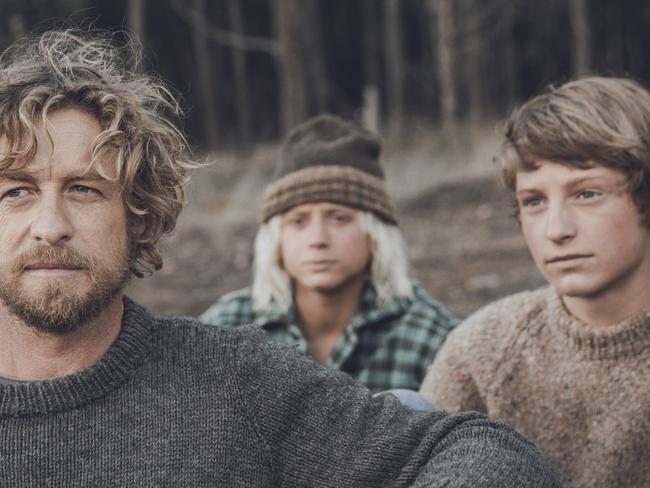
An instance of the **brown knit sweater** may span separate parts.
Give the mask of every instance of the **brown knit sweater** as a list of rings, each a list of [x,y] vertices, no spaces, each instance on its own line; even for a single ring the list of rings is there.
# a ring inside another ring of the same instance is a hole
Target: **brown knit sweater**
[[[559,472],[565,487],[635,487],[650,486],[650,463],[647,458],[650,447],[650,307],[638,316],[610,326],[589,326],[570,316],[557,295],[550,287],[536,291],[520,293],[487,306],[469,318],[450,334],[430,369],[421,388],[422,393],[439,407],[448,410],[477,410],[512,424],[535,442]]]

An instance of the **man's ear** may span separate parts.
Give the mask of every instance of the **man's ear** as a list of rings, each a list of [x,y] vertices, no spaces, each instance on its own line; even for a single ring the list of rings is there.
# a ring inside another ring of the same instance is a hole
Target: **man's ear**
[[[132,238],[138,239],[142,237],[145,232],[146,228],[146,224],[142,216],[131,216],[129,220],[130,220],[129,225],[129,233]]]
[[[371,273],[373,260],[373,254],[374,253],[370,252],[368,258],[368,259],[365,270],[367,271],[365,272]]]

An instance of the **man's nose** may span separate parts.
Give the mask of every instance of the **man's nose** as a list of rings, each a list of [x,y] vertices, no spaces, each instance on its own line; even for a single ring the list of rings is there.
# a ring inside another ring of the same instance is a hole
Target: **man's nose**
[[[576,234],[576,226],[574,217],[569,206],[562,203],[549,206],[546,217],[546,238],[555,242],[559,242],[573,238]]]
[[[73,227],[66,210],[62,196],[58,195],[54,195],[40,194],[38,203],[34,209],[35,214],[31,223],[31,237],[35,240],[40,241],[44,241],[52,245],[62,242],[67,242],[72,238],[73,232]]]

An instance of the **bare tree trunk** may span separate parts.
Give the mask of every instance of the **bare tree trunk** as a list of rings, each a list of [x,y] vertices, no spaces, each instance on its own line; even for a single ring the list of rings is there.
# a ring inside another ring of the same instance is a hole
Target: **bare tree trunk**
[[[479,19],[479,12],[482,6],[477,0],[465,0],[459,5],[463,7],[463,12],[459,13],[459,19],[462,19],[465,45],[465,59],[464,68],[467,86],[467,118],[471,127],[477,127],[485,115],[483,93],[486,72],[484,64],[484,47],[490,43],[490,36],[483,28]]]
[[[515,44],[512,39],[508,38],[505,43],[503,49],[504,75],[504,81],[503,88],[505,92],[505,113],[499,114],[502,115],[509,113],[512,108],[516,104],[518,96],[517,83],[517,74],[516,70],[517,66],[517,54]]]
[[[247,81],[246,56],[245,51],[238,49],[231,49],[232,55],[235,84],[236,106],[235,108],[240,139],[247,142],[251,136],[250,100]],[[241,12],[241,0],[229,0],[228,5],[229,19],[230,25],[232,30],[239,35],[244,35],[244,30]]]
[[[363,0],[362,7],[362,19],[363,23],[362,28],[363,55],[362,59],[363,65],[364,85],[371,85],[378,86],[381,80],[380,63],[380,49],[378,44],[379,34],[378,24],[379,20],[378,2],[383,0]]]
[[[378,87],[371,85],[365,85],[363,93],[362,124],[362,126],[374,133],[380,133],[380,113],[379,92]]]
[[[518,101],[518,53],[515,38],[515,23],[521,3],[509,1],[505,4],[501,4],[499,11],[499,19],[500,25],[497,29],[492,49],[501,53],[502,60],[501,69],[495,72],[488,89],[488,94],[495,94],[484,101],[491,113],[501,117],[509,113]]]
[[[378,2],[382,0],[362,0],[362,17],[363,21],[362,30],[363,53],[362,57],[363,63],[363,98],[364,102],[362,118],[364,127],[374,132],[378,132],[381,118],[380,107],[379,87],[381,82],[380,61],[380,52],[378,42],[379,37],[378,28],[379,17],[378,13]]]
[[[192,32],[194,48],[194,54],[197,67],[197,73],[199,85],[200,98],[202,102],[199,108],[199,112],[202,120],[202,126],[204,137],[204,142],[207,148],[215,148],[218,137],[218,129],[217,108],[213,90],[214,88],[212,69],[212,62],[206,34],[207,28],[205,4],[205,0],[192,0],[192,7],[201,14],[199,19]]]
[[[127,23],[132,32],[136,35],[140,42],[144,43],[146,35],[145,28],[145,16],[144,12],[145,8],[145,0],[129,0],[127,3],[127,10],[126,15],[127,19]]]
[[[453,136],[456,131],[457,94],[454,79],[454,38],[452,0],[429,0],[432,13],[436,16],[437,36],[434,35],[432,40],[434,49],[437,53],[438,63],[438,76],[440,88],[441,114],[441,124],[444,132],[449,136]]]
[[[280,117],[282,129],[284,133],[305,119],[307,112],[307,104],[303,70],[301,65],[300,44],[300,19],[298,13],[298,6],[296,0],[276,0],[271,4],[274,8],[274,15],[276,36],[280,44],[280,54],[277,58],[278,71],[280,90]]]
[[[404,71],[401,24],[401,12],[399,0],[384,0],[384,21],[385,31],[384,40],[385,60],[387,114],[390,120],[389,127],[389,132],[398,136],[402,134],[404,123],[404,96],[403,89]]]
[[[8,25],[10,37],[13,41],[23,37],[26,33],[26,28],[24,16],[22,13],[16,13],[8,16]]]
[[[319,15],[318,8],[318,2],[315,0],[300,0],[301,9],[300,13],[302,29],[302,61],[307,73],[309,81],[307,85],[310,89],[308,94],[313,102],[313,108],[318,112],[322,112],[326,110],[328,88],[324,58],[324,53],[321,24],[322,20]]]
[[[588,74],[591,67],[590,32],[588,18],[588,11],[587,0],[570,0],[570,15],[573,38],[573,48],[574,74],[577,76]]]

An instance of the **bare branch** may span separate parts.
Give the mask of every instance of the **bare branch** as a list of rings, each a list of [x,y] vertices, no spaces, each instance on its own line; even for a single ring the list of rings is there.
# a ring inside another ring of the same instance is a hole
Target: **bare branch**
[[[278,42],[270,38],[255,36],[243,35],[225,30],[210,24],[197,10],[186,4],[181,0],[171,0],[170,5],[173,11],[182,19],[200,32],[209,39],[213,41],[234,49],[269,53],[273,56],[278,56],[281,54],[280,47]]]

